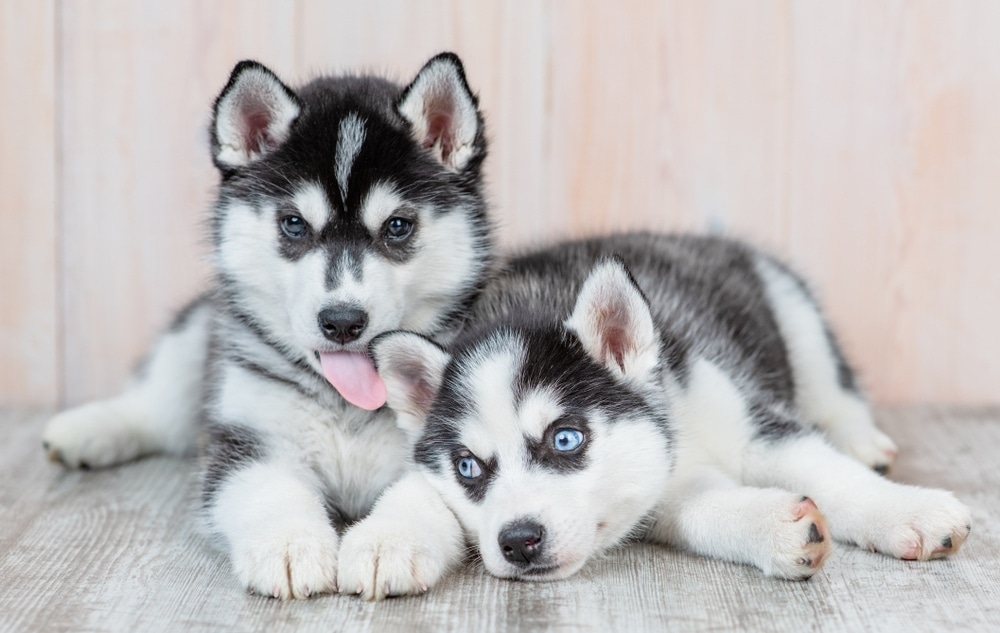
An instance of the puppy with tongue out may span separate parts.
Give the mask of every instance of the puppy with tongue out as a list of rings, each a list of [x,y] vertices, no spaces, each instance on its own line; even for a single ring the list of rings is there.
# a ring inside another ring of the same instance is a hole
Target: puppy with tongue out
[[[226,551],[238,583],[255,593],[287,600],[335,591],[340,540],[337,527],[366,517],[379,495],[403,473],[409,463],[406,439],[386,401],[386,389],[365,349],[375,336],[401,328],[439,339],[454,335],[464,310],[472,304],[492,263],[492,244],[480,169],[487,153],[482,118],[458,57],[442,53],[429,61],[405,87],[371,75],[321,76],[293,89],[257,61],[239,62],[215,103],[210,128],[212,158],[221,175],[211,224],[216,286],[185,310],[154,350],[134,386],[117,398],[67,411],[51,420],[43,442],[50,457],[69,467],[99,468],[158,452],[202,450],[200,498],[207,528]]]
[[[344,399],[357,407],[367,410],[376,410],[386,403],[386,388],[378,374],[370,357],[365,354],[354,352],[322,352],[318,354],[325,377]]]
[[[386,388],[366,350],[371,340],[385,332],[404,329],[443,339],[453,335],[463,310],[472,303],[493,259],[480,169],[486,150],[481,117],[458,58],[445,53],[430,60],[407,87],[370,77],[320,78],[294,92],[257,64],[240,65],[216,106],[215,146],[227,197],[216,223],[223,309],[233,309],[220,319],[218,374],[223,384],[205,390],[214,395],[202,495],[210,525],[226,545],[237,580],[254,592],[281,598],[302,598],[335,590],[340,537],[331,519],[348,524],[366,516],[381,492],[404,472],[408,462],[406,440],[386,402]]]

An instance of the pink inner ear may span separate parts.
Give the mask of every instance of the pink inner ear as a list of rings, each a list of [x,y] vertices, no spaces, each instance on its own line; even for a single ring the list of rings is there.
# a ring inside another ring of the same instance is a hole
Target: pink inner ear
[[[610,356],[613,357],[616,363],[624,374],[625,371],[624,360],[626,352],[631,350],[633,346],[631,338],[625,328],[612,326],[605,329],[604,332],[602,356],[606,359]]]
[[[598,329],[600,333],[602,346],[601,355],[605,363],[610,356],[624,373],[625,370],[625,357],[628,352],[633,350],[635,345],[633,337],[629,331],[630,323],[629,313],[624,305],[618,302],[613,302],[602,309],[597,316]]]
[[[437,95],[429,101],[425,107],[425,117],[427,121],[427,131],[423,143],[423,148],[431,148],[440,143],[441,159],[447,162],[454,148],[454,113],[455,105],[448,95]]]
[[[275,143],[270,133],[269,129],[273,121],[271,114],[262,104],[245,105],[241,111],[243,143],[248,154],[259,154],[274,147]]]
[[[432,406],[436,393],[425,375],[425,369],[419,362],[406,360],[401,362],[397,369],[400,375],[406,382],[410,390],[411,400],[421,413],[426,414]]]

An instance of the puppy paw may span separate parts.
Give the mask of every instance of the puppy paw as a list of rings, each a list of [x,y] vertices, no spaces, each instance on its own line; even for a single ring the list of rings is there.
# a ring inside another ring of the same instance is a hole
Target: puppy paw
[[[898,450],[892,439],[876,427],[870,408],[864,401],[856,396],[842,394],[813,404],[814,415],[812,417],[834,445],[842,451],[879,473],[884,475],[889,471],[896,459]]]
[[[258,534],[232,550],[232,565],[238,578],[250,592],[283,600],[307,598],[314,595],[335,592],[338,557],[338,536],[330,525],[297,526],[271,534]]]
[[[98,401],[65,411],[53,417],[47,425],[42,437],[43,448],[51,461],[58,462],[69,468],[85,469],[106,467],[134,459],[144,453],[144,436],[140,426],[142,422],[136,413],[115,404],[111,401]]]
[[[812,500],[807,497],[797,497],[791,504],[779,513],[772,535],[771,559],[768,564],[762,566],[768,575],[795,580],[804,580],[809,578],[822,567],[832,549],[832,540],[824,517]]]
[[[448,568],[447,556],[435,550],[433,537],[425,538],[406,529],[407,523],[397,521],[385,522],[370,517],[351,528],[345,535],[341,546],[338,582],[341,593],[356,594],[366,600],[380,600],[387,597],[423,593],[438,582]]]
[[[900,559],[925,561],[945,557],[957,552],[971,532],[971,514],[969,509],[955,498],[952,493],[941,490],[923,489],[908,486],[897,492],[894,499],[886,499],[884,504],[874,511],[873,528],[878,531],[870,534],[860,545],[872,551],[878,551]]]
[[[876,428],[872,427],[864,432],[858,433],[853,437],[846,440],[847,444],[847,452],[863,463],[882,475],[887,474],[896,460],[898,450],[892,439],[887,435]]]

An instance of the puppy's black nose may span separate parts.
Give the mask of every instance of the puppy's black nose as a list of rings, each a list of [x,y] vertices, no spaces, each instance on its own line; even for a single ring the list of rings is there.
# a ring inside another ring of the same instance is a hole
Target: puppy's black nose
[[[368,321],[368,315],[363,310],[350,306],[335,306],[321,311],[318,316],[319,325],[326,338],[340,344],[345,344],[358,338],[364,330]]]
[[[501,530],[498,537],[498,543],[505,558],[509,562],[519,565],[526,565],[532,562],[543,550],[543,542],[544,530],[542,526],[533,520],[518,520],[505,525]]]

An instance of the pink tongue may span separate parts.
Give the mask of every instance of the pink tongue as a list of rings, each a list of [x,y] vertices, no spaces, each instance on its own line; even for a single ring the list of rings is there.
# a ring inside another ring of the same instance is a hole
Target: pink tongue
[[[348,402],[362,409],[375,410],[386,403],[386,388],[369,357],[361,353],[339,352],[331,353],[320,353],[320,359],[325,377]]]

